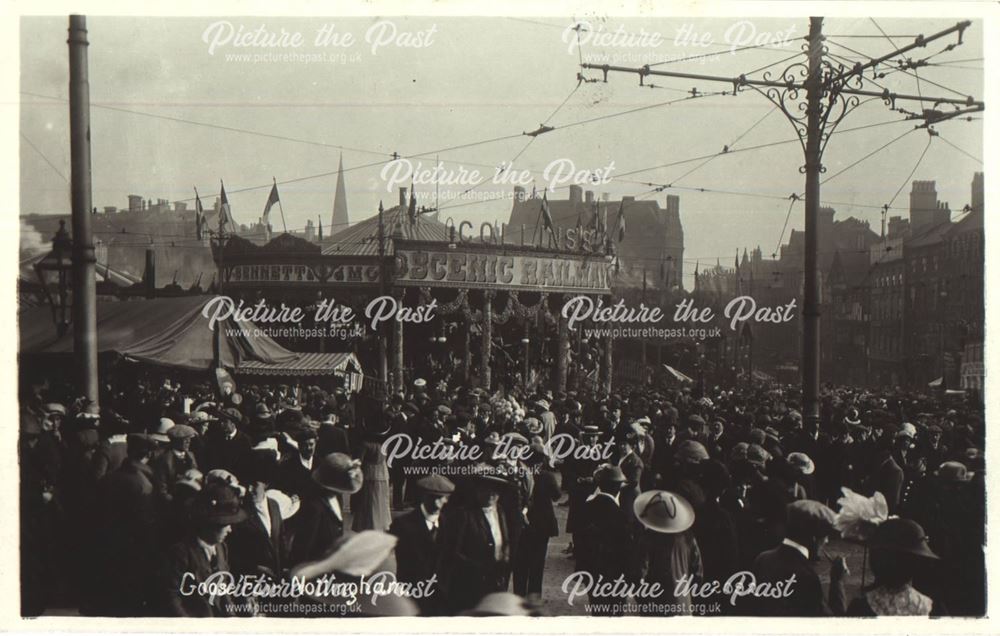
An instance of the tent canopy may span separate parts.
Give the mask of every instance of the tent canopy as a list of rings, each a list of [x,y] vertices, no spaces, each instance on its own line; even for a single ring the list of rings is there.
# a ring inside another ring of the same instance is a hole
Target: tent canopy
[[[213,296],[189,296],[185,297],[122,301],[97,301],[98,352],[115,352],[132,359],[154,364],[189,370],[206,370],[212,367],[215,333],[209,326],[209,319],[201,312]],[[275,375],[324,375],[346,368],[349,363],[360,367],[352,354],[326,354],[296,353],[286,349],[261,332],[251,322],[239,323],[228,319],[219,321],[215,328],[221,329],[219,347],[221,364],[227,369]],[[20,353],[29,355],[71,353],[73,349],[72,332],[57,338],[48,306],[27,309],[19,314]]]

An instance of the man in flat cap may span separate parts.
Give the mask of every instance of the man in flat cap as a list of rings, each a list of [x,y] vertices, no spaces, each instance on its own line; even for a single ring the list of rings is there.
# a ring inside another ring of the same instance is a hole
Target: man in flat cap
[[[205,439],[204,449],[207,469],[223,469],[234,473],[238,471],[240,463],[244,461],[250,452],[252,445],[249,436],[238,428],[243,425],[244,418],[239,410],[230,407],[221,411],[219,421],[209,431]]]
[[[439,540],[440,520],[441,511],[455,490],[454,483],[439,474],[431,474],[416,481],[415,485],[418,492],[419,502],[413,510],[395,519],[388,531],[399,539],[395,549],[397,568],[397,577],[400,582],[415,583],[429,581],[438,571],[441,549]],[[440,607],[440,596],[436,594],[429,598],[421,599],[420,604],[425,614],[437,611]]]
[[[166,427],[166,435],[169,440],[169,446],[154,458],[150,463],[153,473],[154,486],[158,496],[164,501],[170,501],[172,497],[172,488],[177,479],[189,470],[198,468],[194,455],[190,450],[192,440],[197,434],[193,428],[187,425],[182,424]]]

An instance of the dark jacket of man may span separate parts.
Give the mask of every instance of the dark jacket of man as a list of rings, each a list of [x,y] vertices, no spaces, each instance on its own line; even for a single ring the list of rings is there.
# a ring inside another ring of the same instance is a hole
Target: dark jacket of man
[[[494,540],[484,510],[473,503],[467,506],[448,507],[443,511],[440,541],[443,551],[441,558],[441,587],[445,594],[448,605],[455,612],[473,607],[484,596],[490,593],[506,590],[510,572],[509,534],[505,517],[498,504],[498,515],[504,547],[500,559],[496,558]]]
[[[427,525],[419,504],[415,509],[395,519],[388,531],[399,539],[395,549],[398,580],[402,582],[415,582],[428,580],[436,573],[441,551],[437,536],[440,532],[440,528],[433,534]]]
[[[216,546],[216,565],[211,563],[207,554],[193,534],[183,541],[173,545],[167,551],[164,566],[162,596],[165,603],[165,614],[169,616],[194,617],[210,617],[227,616],[233,614],[231,605],[235,599],[219,597],[214,599],[194,592],[188,595],[181,594],[184,589],[193,589],[200,583],[209,579],[214,573],[230,571],[227,548],[224,542]]]
[[[527,515],[528,525],[530,532],[551,538],[559,535],[558,521],[555,513],[554,504],[561,496],[561,479],[558,473],[547,470],[542,470],[536,475]]]
[[[297,452],[295,452],[279,465],[277,477],[275,484],[277,488],[289,495],[305,496],[314,489],[315,483],[312,479],[310,471],[303,465]]]
[[[345,522],[334,513],[328,498],[334,494],[314,485],[303,498],[300,508],[292,520],[292,540],[288,563],[289,567],[305,562],[319,559],[327,555],[333,547],[334,543],[343,536]]]
[[[164,499],[170,500],[174,484],[179,476],[183,475],[188,469],[198,469],[194,454],[188,451],[180,458],[172,449],[167,448],[149,462],[153,473],[153,484],[157,495]]]
[[[95,480],[99,480],[118,469],[126,459],[127,455],[127,444],[124,442],[111,443],[107,440],[103,440],[94,455],[93,460],[93,470]]]
[[[780,584],[790,590],[788,597],[776,598],[764,598],[746,597],[746,611],[740,611],[739,603],[737,607],[738,613],[762,616],[826,616],[832,614],[824,598],[821,581],[806,557],[794,547],[783,544],[762,553],[755,559],[752,571],[758,583]],[[795,579],[789,586],[787,582],[794,573]]]
[[[350,454],[350,443],[348,433],[346,430],[337,425],[326,424],[322,424],[319,429],[318,434],[316,455],[322,457],[334,452],[341,452],[346,454]]]
[[[249,516],[242,522],[233,526],[231,534],[227,538],[231,566],[234,574],[258,574],[265,572],[275,578],[280,577],[286,564],[287,552],[285,532],[279,506],[274,500],[265,497],[264,501],[270,517],[270,529],[266,531],[263,521],[251,501],[243,505]]]
[[[147,616],[152,609],[149,605],[149,572],[155,567],[154,554],[157,521],[151,472],[147,465],[128,459],[102,481],[101,487],[99,564],[94,583],[102,590],[95,609],[103,615],[122,616]]]
[[[585,502],[583,512],[584,519],[583,544],[577,552],[579,566],[584,570],[589,572],[596,578],[602,574],[606,581],[611,581],[623,574],[627,576],[634,572],[635,556],[633,549],[633,525],[631,521],[631,509],[627,512],[608,495],[601,494]]]
[[[206,472],[215,469],[223,469],[235,474],[239,473],[241,469],[240,464],[246,461],[251,451],[252,446],[250,438],[241,431],[237,431],[234,437],[227,439],[221,429],[211,429],[205,438],[204,450],[205,464],[202,470]]]

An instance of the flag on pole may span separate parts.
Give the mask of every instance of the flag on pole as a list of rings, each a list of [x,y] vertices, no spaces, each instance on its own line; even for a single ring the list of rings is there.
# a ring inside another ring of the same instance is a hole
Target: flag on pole
[[[623,241],[625,236],[625,231],[626,223],[625,225],[624,206],[625,202],[626,201],[622,200],[619,210],[618,215],[617,231],[618,237],[618,242]]]
[[[408,217],[411,224],[415,224],[417,220],[417,203],[415,195],[415,191],[411,180],[410,196],[408,210]]]
[[[264,209],[262,217],[262,223],[266,228],[270,228],[269,215],[272,207],[280,201],[276,183],[274,183],[271,190]]]
[[[226,226],[231,224],[231,208],[224,187],[224,183],[220,180],[221,187],[220,202],[219,225],[219,229],[220,235],[226,231]]]
[[[196,197],[195,205],[196,219],[196,236],[199,241],[203,238],[204,211],[202,202],[196,188],[195,187]]]
[[[547,199],[547,189],[543,196],[541,209],[543,220],[543,227],[554,234],[554,224]]]

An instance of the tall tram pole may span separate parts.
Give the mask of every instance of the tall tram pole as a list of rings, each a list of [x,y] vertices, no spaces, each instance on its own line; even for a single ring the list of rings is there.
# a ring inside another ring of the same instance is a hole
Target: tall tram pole
[[[639,68],[583,63],[580,68],[603,71],[605,83],[609,72],[638,73],[641,86],[648,75],[732,84],[734,95],[748,88],[760,93],[780,109],[796,130],[804,154],[805,164],[800,170],[805,176],[805,242],[803,296],[803,333],[801,374],[803,416],[806,426],[819,426],[820,346],[820,278],[818,269],[820,184],[820,175],[824,170],[822,156],[829,138],[842,120],[862,103],[861,98],[880,99],[893,109],[898,100],[922,101],[955,107],[954,112],[930,111],[909,118],[923,118],[929,133],[931,124],[963,114],[985,110],[985,103],[969,97],[962,99],[902,94],[892,92],[863,90],[864,71],[872,69],[914,49],[926,47],[932,41],[956,33],[961,44],[963,31],[972,24],[966,20],[930,36],[919,35],[912,43],[879,57],[849,67],[831,64],[826,58],[822,32],[823,17],[811,17],[809,32],[804,46],[808,57],[806,63],[798,62],[784,69],[778,77],[771,79],[771,72],[764,72],[762,80],[742,75],[732,77],[654,70],[648,65]]]

